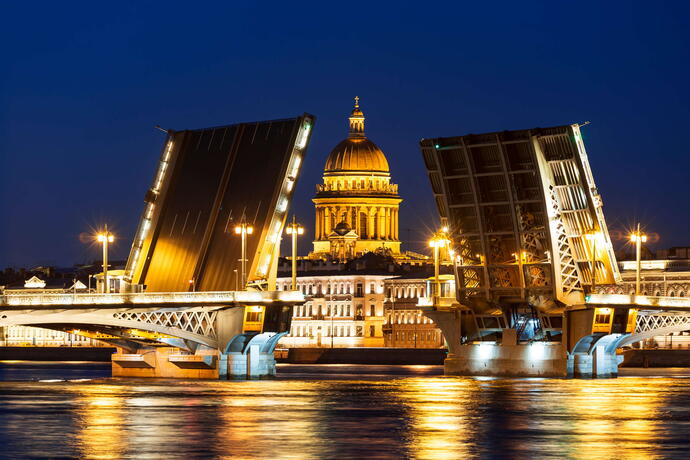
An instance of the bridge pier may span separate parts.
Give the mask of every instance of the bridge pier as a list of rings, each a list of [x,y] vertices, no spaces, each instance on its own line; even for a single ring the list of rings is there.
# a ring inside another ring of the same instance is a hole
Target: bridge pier
[[[170,378],[207,379],[220,379],[219,369],[220,353],[216,350],[206,348],[200,349],[194,354],[189,354],[176,347],[151,347],[137,350],[135,354],[119,347],[112,357],[112,377]]]
[[[112,357],[112,377],[180,378],[190,379],[257,378],[276,375],[276,363],[273,353],[277,342],[286,333],[264,333],[260,334],[239,334],[228,343],[226,349],[222,351],[200,345],[193,354],[176,347],[161,346],[141,348],[134,351],[119,347]]]

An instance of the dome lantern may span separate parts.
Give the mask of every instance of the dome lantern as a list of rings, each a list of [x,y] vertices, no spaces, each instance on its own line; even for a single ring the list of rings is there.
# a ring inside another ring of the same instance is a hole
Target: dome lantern
[[[355,103],[354,108],[349,119],[349,127],[350,125],[349,134],[349,138],[365,138],[364,129],[364,122],[365,118],[362,112],[359,107],[359,96],[354,96]]]
[[[339,143],[330,153],[326,161],[324,171],[327,175],[334,174],[343,174],[355,172],[367,174],[384,175],[389,175],[389,166],[383,151],[374,143],[366,137],[364,130],[364,122],[365,118],[359,106],[359,97],[355,97],[355,104],[349,119],[349,136]]]

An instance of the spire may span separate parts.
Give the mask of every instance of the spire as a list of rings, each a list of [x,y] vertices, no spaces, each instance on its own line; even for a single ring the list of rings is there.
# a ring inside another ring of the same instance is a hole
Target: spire
[[[364,122],[365,118],[362,112],[359,107],[359,96],[355,96],[354,101],[355,101],[354,108],[349,119],[349,127],[350,125],[349,134],[349,138],[361,138],[365,137],[364,130]]]

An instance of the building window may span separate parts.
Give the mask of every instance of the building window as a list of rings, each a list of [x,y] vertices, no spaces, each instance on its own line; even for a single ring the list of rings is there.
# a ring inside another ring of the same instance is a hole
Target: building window
[[[375,305],[370,305],[370,316],[376,316],[376,310]]]
[[[375,337],[376,336],[375,331],[376,333],[375,328],[375,327],[376,326],[372,325],[370,327],[370,335],[371,337]]]
[[[363,287],[362,283],[357,283],[356,288],[356,292],[355,297],[363,297]]]
[[[375,293],[375,285],[376,284],[372,283],[370,285],[370,292],[371,294]]]

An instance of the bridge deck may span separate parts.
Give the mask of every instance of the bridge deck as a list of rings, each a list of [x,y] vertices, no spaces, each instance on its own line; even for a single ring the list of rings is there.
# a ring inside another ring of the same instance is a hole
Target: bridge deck
[[[591,294],[586,296],[585,301],[586,305],[593,306],[602,306],[606,305],[615,306],[625,306],[647,310],[690,311],[690,298],[657,296],[634,295],[618,294]]]
[[[97,294],[93,293],[79,294],[7,294],[0,297],[0,309],[9,310],[19,310],[28,308],[76,308],[93,307],[104,308],[141,307],[145,308],[158,307],[162,308],[173,307],[260,305],[289,305],[300,304],[304,302],[304,295],[298,291],[214,291],[212,292],[162,292]]]

